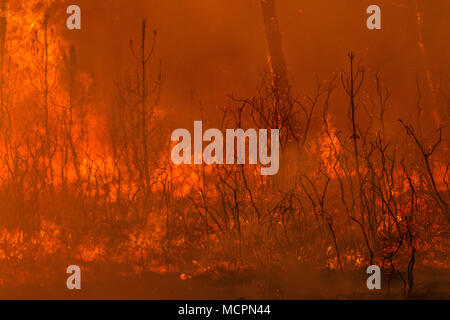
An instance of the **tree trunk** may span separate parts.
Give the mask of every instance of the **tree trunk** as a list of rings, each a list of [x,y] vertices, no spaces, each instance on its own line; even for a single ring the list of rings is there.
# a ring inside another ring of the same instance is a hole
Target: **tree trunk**
[[[267,55],[273,83],[281,92],[287,95],[289,94],[290,89],[282,46],[282,38],[275,9],[275,0],[260,0],[262,12],[263,21],[265,29],[267,46]]]
[[[6,11],[6,0],[2,0],[0,6],[0,63],[0,126],[3,125],[4,115],[4,97],[3,93],[4,81],[3,69],[5,52],[5,44],[7,24]]]

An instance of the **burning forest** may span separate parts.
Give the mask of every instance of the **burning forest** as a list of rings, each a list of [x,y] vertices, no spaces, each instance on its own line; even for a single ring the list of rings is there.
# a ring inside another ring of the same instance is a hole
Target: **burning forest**
[[[344,4],[267,0],[236,1],[222,0],[143,1],[75,0],[81,11],[81,25],[71,30],[66,25],[70,3],[63,0],[0,0],[0,294],[1,298],[225,299],[450,298],[450,173],[449,130],[450,102],[449,1],[381,0],[381,29],[366,27],[368,1],[348,1]],[[67,268],[75,264],[82,272],[82,291],[66,289]],[[368,290],[366,268],[376,265],[382,270],[381,290]]]

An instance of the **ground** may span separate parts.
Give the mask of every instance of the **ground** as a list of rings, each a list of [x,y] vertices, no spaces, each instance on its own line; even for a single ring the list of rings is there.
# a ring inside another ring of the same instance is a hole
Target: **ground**
[[[434,269],[429,268],[415,271],[415,282],[413,291],[409,294],[405,293],[403,282],[397,275],[391,280],[389,293],[388,275],[383,274],[382,290],[368,290],[366,286],[366,276],[363,271],[342,272],[334,270],[308,270],[300,268],[291,272],[274,271],[270,273],[253,270],[228,271],[224,270],[213,270],[194,276],[171,272],[161,274],[153,272],[146,272],[132,276],[120,276],[123,270],[123,266],[107,267],[99,262],[89,266],[89,271],[82,279],[82,290],[67,290],[66,285],[66,278],[64,274],[43,283],[16,285],[6,282],[0,287],[0,299],[181,299],[341,299],[450,299],[450,275],[446,270]]]

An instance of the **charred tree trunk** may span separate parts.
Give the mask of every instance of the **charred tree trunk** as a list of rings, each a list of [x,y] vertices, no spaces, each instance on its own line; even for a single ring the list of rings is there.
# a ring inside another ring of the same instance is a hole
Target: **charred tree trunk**
[[[6,0],[2,0],[0,6],[0,125],[2,127],[4,118],[4,89],[3,91],[4,83],[4,76],[3,71],[5,51],[5,44],[7,24],[6,13]]]
[[[142,76],[141,89],[141,100],[142,107],[141,111],[142,131],[142,141],[144,164],[144,177],[145,183],[144,187],[145,195],[147,198],[147,193],[150,183],[148,161],[148,153],[147,130],[147,119],[148,115],[147,106],[147,86],[146,82],[147,78],[146,71],[146,66],[149,59],[145,58],[146,54],[145,44],[146,40],[146,22],[147,21],[143,20],[142,25],[142,40],[141,51],[142,59],[139,61],[141,65]]]
[[[425,45],[423,30],[423,14],[420,8],[419,2],[418,0],[414,0],[414,9],[416,13],[417,36],[418,46],[420,50],[420,53],[422,57],[426,80],[431,95],[433,107],[437,112],[437,104],[436,89],[433,83],[432,74],[430,67],[429,61],[426,50]],[[438,127],[441,124],[437,123]]]
[[[69,77],[68,82],[69,87],[68,90],[69,95],[68,108],[65,121],[65,134],[67,141],[66,151],[68,155],[69,151],[72,157],[73,167],[74,167],[77,179],[77,183],[79,183],[81,179],[80,164],[76,142],[74,139],[74,131],[75,115],[76,101],[75,97],[76,75],[77,71],[76,66],[76,51],[75,46],[71,45],[69,50],[69,54],[68,61],[66,61],[66,66]]]
[[[290,87],[287,75],[287,70],[282,47],[282,38],[275,9],[275,0],[260,0],[262,12],[263,22],[265,29],[267,45],[267,55],[273,83],[278,90],[285,95],[289,95],[290,91]]]

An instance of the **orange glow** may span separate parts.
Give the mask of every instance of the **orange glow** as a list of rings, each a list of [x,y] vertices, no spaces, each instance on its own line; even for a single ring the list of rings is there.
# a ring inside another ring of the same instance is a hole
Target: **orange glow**
[[[336,1],[315,2],[275,1],[276,12],[265,6],[261,14],[260,0],[175,1],[116,1],[78,0],[83,12],[82,30],[66,30],[68,0],[7,0],[0,19],[6,19],[5,40],[1,42],[0,102],[0,295],[6,299],[15,287],[20,298],[27,298],[49,283],[59,286],[67,265],[80,264],[87,284],[102,288],[81,294],[86,298],[98,298],[98,292],[121,292],[116,298],[157,298],[164,293],[171,298],[187,298],[199,285],[198,298],[209,298],[210,287],[221,286],[216,295],[235,295],[258,298],[354,297],[362,285],[351,281],[363,275],[369,263],[377,264],[392,277],[393,293],[382,291],[385,297],[402,297],[408,290],[419,296],[434,285],[434,274],[447,275],[450,268],[449,128],[450,64],[448,33],[450,21],[433,6],[449,7],[445,0],[397,4],[382,0],[382,31],[366,30],[364,4],[345,9]],[[177,128],[188,128],[196,120],[202,120],[208,128],[264,128],[281,130],[280,171],[273,176],[260,176],[260,165],[175,165],[170,158],[170,133]],[[322,290],[327,277],[339,269],[348,272],[348,288],[337,281],[329,296]],[[354,96],[349,92],[351,79],[363,84]],[[450,297],[449,286],[432,295]],[[309,292],[292,288],[302,282]],[[54,295],[65,297],[64,287]]]

